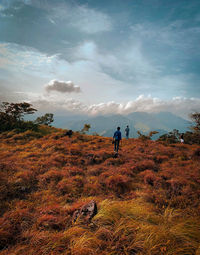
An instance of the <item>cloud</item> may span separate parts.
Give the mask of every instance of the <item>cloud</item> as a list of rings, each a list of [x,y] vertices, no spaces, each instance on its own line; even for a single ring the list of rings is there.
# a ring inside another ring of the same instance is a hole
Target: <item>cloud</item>
[[[125,48],[123,47],[117,51],[109,54],[107,53],[103,54],[99,52],[99,49],[96,44],[92,41],[86,41],[80,45],[74,50],[74,54],[75,58],[80,58],[83,60],[92,62],[94,66],[98,66],[101,71],[116,79],[126,82],[133,82],[140,85],[145,84],[147,79],[151,82],[155,82],[155,80],[159,75],[160,69],[156,66],[152,64],[143,54],[141,45],[138,43],[127,43]]]
[[[162,100],[158,98],[154,98],[150,96],[145,97],[144,95],[141,95],[134,100],[128,102],[122,103],[111,102],[98,104],[94,104],[88,107],[88,113],[93,115],[97,115],[118,114],[126,114],[124,115],[134,112],[153,112],[168,111],[176,114],[185,118],[189,117],[188,116],[191,112],[200,111],[200,99],[196,98],[189,98],[175,97],[169,100]]]
[[[8,83],[1,79],[0,80],[0,102],[19,102],[24,101],[24,95],[20,95],[19,93],[14,92],[8,87]]]
[[[133,39],[137,36],[138,39],[147,43],[153,43],[158,46],[156,49],[159,50],[159,48],[162,50],[167,47],[171,57],[173,57],[175,51],[177,55],[177,53],[182,53],[182,58],[190,57],[188,53],[199,54],[195,51],[198,49],[197,43],[199,40],[199,35],[200,29],[198,25],[194,25],[193,23],[189,23],[187,19],[178,19],[172,22],[164,23],[157,23],[145,22],[132,25],[130,28],[132,35]],[[166,58],[170,57],[167,55]],[[169,50],[170,47],[170,52]],[[160,55],[160,50],[159,53]]]
[[[151,94],[155,96],[161,96],[167,98],[178,95],[186,96],[190,92],[189,96],[195,95],[194,91],[192,87],[195,83],[196,76],[189,73],[185,74],[179,72],[171,74],[162,69],[164,68],[153,61],[144,53],[144,49],[140,43],[126,43],[126,47],[123,47],[116,52],[106,53],[102,54],[96,44],[92,41],[86,41],[74,49],[74,53],[75,59],[82,59],[82,62],[87,63],[91,63],[89,68],[94,72],[95,67],[99,74],[107,75],[106,80],[115,80],[115,86],[114,91],[118,90],[119,93],[123,93],[123,97],[129,98],[132,93],[135,97],[145,93],[146,95]],[[94,81],[95,85],[98,81]],[[112,97],[115,101],[116,98]]]
[[[24,46],[19,45],[14,43],[0,43],[0,67],[6,69],[10,69],[10,70],[19,72],[25,71],[31,73],[29,72],[34,72],[43,73],[43,69],[48,66],[49,72],[53,63],[57,63],[58,59],[58,54],[55,54],[50,56],[46,54],[40,52],[30,47]]]
[[[131,99],[131,95],[137,96],[143,94],[157,96],[170,97],[178,95],[187,96],[195,96],[199,91],[197,78],[198,74],[191,76],[189,72],[194,73],[197,69],[196,65],[198,59],[194,59],[187,68],[187,74],[183,68],[188,58],[192,59],[193,55],[189,54],[193,47],[198,44],[196,41],[198,32],[189,26],[184,26],[184,22],[180,20],[166,24],[166,22],[160,23],[150,22],[145,19],[139,24],[136,24],[130,28],[130,24],[125,30],[125,34],[119,34],[116,17],[110,11],[110,16],[105,13],[101,9],[89,8],[89,5],[79,5],[74,3],[78,1],[59,1],[55,5],[55,1],[46,1],[34,0],[27,10],[36,13],[30,8],[35,7],[42,9],[36,16],[31,17],[30,22],[23,22],[28,25],[22,28],[20,23],[11,23],[5,33],[10,37],[14,33],[19,44],[21,29],[26,32],[27,38],[22,43],[26,44],[28,40],[30,45],[47,52],[54,56],[59,52],[59,56],[48,59],[47,54],[43,54],[32,49],[16,49],[12,56],[8,55],[0,56],[0,67],[9,66],[10,70],[15,64],[18,74],[25,69],[27,73],[39,76],[45,79],[45,82],[41,81],[38,87],[52,79],[64,80],[69,79],[84,87],[85,96],[90,93],[98,91],[98,98],[98,102],[103,102],[99,95],[107,97],[106,100],[118,100],[121,95],[127,100]],[[20,21],[24,16],[24,12],[20,12],[12,22]],[[104,37],[96,34],[112,30],[111,33],[106,33]],[[10,28],[19,28],[17,34]],[[49,40],[46,42],[46,32],[51,33],[48,36]],[[30,31],[34,31],[34,39],[33,37]],[[42,21],[39,27],[38,21]],[[198,55],[198,49],[195,54]]]
[[[88,109],[87,105],[80,101],[72,98],[67,98],[62,95],[58,94],[52,94],[48,95],[35,93],[29,92],[31,93],[21,93],[19,94],[23,97],[24,101],[31,103],[38,111],[45,112],[50,112],[60,114],[60,113],[65,114],[67,115],[68,113],[77,114],[87,113],[88,112],[87,108]]]
[[[0,58],[1,62],[0,67],[0,75],[9,85],[11,90],[27,92],[42,93],[43,85],[56,78],[57,81],[68,81],[68,79],[73,81],[75,85],[77,84],[84,89],[84,93],[75,93],[72,96],[80,98],[84,101],[88,101],[93,103],[105,100],[110,100],[110,95],[117,95],[119,89],[123,87],[123,83],[106,74],[102,71],[98,61],[96,63],[94,58],[96,50],[91,55],[91,59],[88,59],[88,55],[84,53],[81,58],[71,63],[60,58],[59,54],[49,55],[40,52],[30,47],[21,46],[17,44],[9,43],[0,43]],[[91,43],[88,51],[93,51],[89,49],[96,46]],[[74,52],[79,49],[73,48]],[[79,90],[76,85],[76,91],[78,92]]]
[[[55,3],[54,1],[43,1],[37,0],[31,1],[19,0],[26,4],[30,4],[31,6],[36,7],[45,10],[49,21],[54,24],[62,22],[62,26],[66,28],[73,27],[71,28],[76,29],[80,32],[87,34],[96,34],[102,32],[111,31],[113,26],[111,17],[105,13],[98,10],[94,8],[89,8],[88,6],[79,4],[75,1],[64,1],[60,0]]]
[[[26,94],[26,99],[32,104],[40,111],[61,112],[67,114],[69,113],[74,114],[82,114],[92,116],[103,115],[118,114],[125,115],[134,112],[158,112],[167,111],[187,119],[190,113],[200,111],[200,98],[189,98],[175,97],[169,100],[163,100],[149,96],[145,97],[144,95],[141,95],[134,100],[128,101],[129,102],[120,103],[113,101],[107,102],[103,102],[98,104],[94,104],[88,105],[80,100],[76,100],[71,98],[66,98],[59,96],[54,95],[50,97],[46,97],[45,95],[30,94]]]
[[[75,60],[71,63],[68,61],[61,59],[59,54],[55,54],[51,56],[40,52],[32,48],[9,43],[4,43],[0,44],[0,76],[6,80],[12,90],[25,91],[40,92],[44,84],[50,85],[49,92],[54,88],[54,91],[69,90],[69,86],[62,87],[58,85],[48,84],[49,80],[55,79],[59,82],[64,81],[71,80],[83,88],[84,93],[74,93],[73,97],[89,104],[97,104],[103,102],[116,101],[121,101],[121,97],[125,101],[129,101],[141,94],[147,95],[149,94],[161,98],[170,98],[174,96],[196,97],[199,93],[199,86],[193,87],[197,84],[195,75],[177,73],[173,75],[168,74],[164,74],[146,58],[140,46],[136,45],[122,49],[116,54],[109,53],[101,54],[97,44],[92,41],[86,41],[73,49]],[[77,85],[75,91],[71,87],[73,92],[80,92]]]
[[[77,28],[81,31],[89,34],[93,34],[106,31],[110,31],[112,29],[112,25],[111,18],[107,15],[94,9],[91,9],[84,6],[77,6],[73,11],[73,16],[70,17],[72,18],[71,25]]]
[[[4,10],[9,8],[13,6],[14,6],[15,9],[19,8],[19,4],[21,3],[26,4],[26,5],[31,4],[31,0],[2,0],[1,4],[0,5],[0,11],[4,11]],[[18,8],[16,5],[14,4],[18,4]]]
[[[45,90],[48,92],[55,91],[63,93],[73,93],[71,92],[79,93],[81,91],[79,86],[75,86],[73,82],[71,81],[64,81],[52,80],[46,85]]]

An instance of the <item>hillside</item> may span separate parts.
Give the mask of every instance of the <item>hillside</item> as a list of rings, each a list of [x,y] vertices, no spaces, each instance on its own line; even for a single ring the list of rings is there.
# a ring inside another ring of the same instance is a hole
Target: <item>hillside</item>
[[[156,138],[177,128],[180,132],[184,132],[188,130],[189,126],[191,126],[190,122],[184,119],[169,112],[152,113],[140,112],[135,112],[127,115],[122,115],[98,116],[88,118],[87,116],[79,117],[79,120],[74,120],[69,118],[56,116],[54,126],[62,128],[66,128],[76,130],[78,131],[82,129],[85,123],[89,123],[91,125],[90,134],[97,133],[106,137],[113,137],[113,130],[115,130],[117,126],[120,126],[124,136],[124,130],[128,124],[130,128],[130,137],[137,138],[137,130],[141,131],[146,134],[153,130],[159,132]]]
[[[52,133],[45,136],[36,138],[36,133],[29,131],[19,135],[14,132],[0,134],[0,213],[0,255],[71,255],[101,254],[124,255],[130,254],[145,255],[194,255],[200,255],[200,154],[198,145],[175,144],[169,145],[155,141],[143,141],[139,139],[124,140],[118,158],[114,158],[113,149],[110,138],[74,133],[71,138],[64,136],[64,130],[52,129]],[[81,218],[72,224],[72,216],[75,210],[91,200],[96,200],[98,212],[88,224]]]

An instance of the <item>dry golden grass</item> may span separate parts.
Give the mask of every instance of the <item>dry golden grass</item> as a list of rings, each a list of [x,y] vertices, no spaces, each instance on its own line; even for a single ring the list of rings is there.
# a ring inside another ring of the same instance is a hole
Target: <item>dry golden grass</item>
[[[113,158],[111,139],[97,136],[89,136],[76,133],[70,138],[63,136],[63,130],[41,127],[42,138],[38,138],[36,134],[29,132],[18,134],[12,132],[1,134],[0,156],[0,255],[73,255],[96,254],[125,255],[129,254],[146,255],[200,255],[200,162],[197,151],[199,146],[181,144],[167,145],[157,142],[147,141],[143,142],[138,139],[131,139],[124,141],[118,158]],[[72,216],[74,211],[93,199],[97,202],[98,212],[91,222],[87,223],[81,218],[72,224]]]

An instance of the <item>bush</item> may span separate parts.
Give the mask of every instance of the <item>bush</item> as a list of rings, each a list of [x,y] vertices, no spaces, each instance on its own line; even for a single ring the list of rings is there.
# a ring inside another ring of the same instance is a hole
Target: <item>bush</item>
[[[22,232],[30,228],[34,221],[33,218],[34,220],[33,214],[29,212],[29,209],[21,209],[19,208],[14,210],[4,214],[4,215],[0,220],[1,229],[0,230],[0,248],[2,249],[9,245],[14,245],[17,240],[20,240],[20,236]]]
[[[131,179],[125,175],[115,174],[114,176],[110,176],[105,179],[105,184],[107,188],[109,191],[113,191],[115,193],[119,196],[125,193],[130,191],[131,189]]]
[[[158,188],[160,185],[161,187],[161,178],[156,175],[156,173],[150,170],[146,170],[142,172],[139,175],[143,177],[144,183],[155,187]]]

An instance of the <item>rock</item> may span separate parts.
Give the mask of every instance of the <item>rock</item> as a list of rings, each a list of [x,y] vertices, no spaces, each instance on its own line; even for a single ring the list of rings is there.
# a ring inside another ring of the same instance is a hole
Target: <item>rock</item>
[[[64,136],[68,136],[70,139],[73,134],[73,131],[71,130],[69,130],[65,132]]]
[[[78,218],[79,218],[83,219],[86,223],[90,222],[93,217],[97,214],[97,205],[95,201],[93,200],[88,203],[84,205],[79,209],[75,211],[74,211],[72,219],[72,222],[75,223]]]

